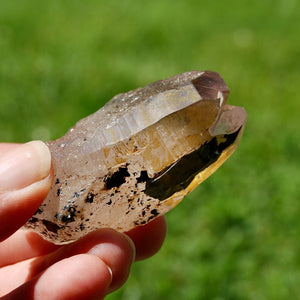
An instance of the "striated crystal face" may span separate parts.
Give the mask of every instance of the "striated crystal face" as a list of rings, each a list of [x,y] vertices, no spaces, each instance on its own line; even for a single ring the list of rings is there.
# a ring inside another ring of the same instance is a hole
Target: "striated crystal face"
[[[28,222],[25,227],[40,234],[46,239],[57,244],[69,243],[76,240],[95,229],[109,227],[124,232],[150,221],[159,215],[164,214],[175,206],[192,190],[215,171],[235,150],[241,137],[246,119],[245,109],[225,104],[229,94],[229,89],[218,73],[207,71],[203,72],[193,71],[175,76],[126,93],[117,95],[102,108],[93,114],[81,120],[60,139],[47,143],[51,151],[55,178],[48,196],[35,214]]]

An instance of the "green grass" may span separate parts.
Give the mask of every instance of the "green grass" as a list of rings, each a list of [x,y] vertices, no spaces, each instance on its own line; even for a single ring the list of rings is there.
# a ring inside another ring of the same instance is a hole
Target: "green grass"
[[[300,295],[300,144],[299,121],[300,101],[299,97],[300,61],[300,6],[297,0],[227,1],[177,1],[167,0],[135,1],[131,0],[119,1],[58,1],[18,0],[20,1],[0,1],[0,141],[23,142],[33,139],[56,139],[79,119],[97,110],[114,95],[184,71],[198,69],[219,71],[231,89],[229,103],[246,107],[248,114],[248,123],[239,149],[219,171],[199,187],[174,210],[168,214],[169,230],[164,246],[158,254],[147,261],[136,263],[126,285],[107,299],[200,299],[231,300],[299,299]]]

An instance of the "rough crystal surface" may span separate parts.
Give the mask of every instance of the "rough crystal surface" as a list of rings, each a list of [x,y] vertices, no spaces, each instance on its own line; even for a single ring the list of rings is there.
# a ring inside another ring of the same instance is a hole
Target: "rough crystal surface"
[[[55,177],[52,187],[47,197],[36,213],[28,222],[25,227],[39,233],[46,239],[58,244],[69,243],[98,228],[110,227],[123,232],[147,223],[159,215],[166,213],[181,201],[183,197],[214,172],[230,155],[236,148],[241,137],[246,119],[245,109],[225,104],[229,94],[229,89],[218,73],[207,71],[203,72],[193,71],[178,75],[114,97],[102,108],[93,114],[81,120],[61,138],[47,143],[51,151]]]

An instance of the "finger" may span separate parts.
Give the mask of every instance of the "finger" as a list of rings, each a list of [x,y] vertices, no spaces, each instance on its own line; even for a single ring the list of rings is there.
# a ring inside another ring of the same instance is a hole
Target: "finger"
[[[132,240],[134,242],[136,250],[136,261],[142,260],[150,257],[156,253],[161,247],[165,238],[167,231],[167,225],[165,217],[162,216],[155,219],[149,223],[143,226],[136,227],[136,228],[126,233]]]
[[[38,256],[44,255],[54,251],[61,246],[56,245],[45,240],[36,233],[24,230],[19,230],[0,244],[0,267]],[[157,218],[146,225],[137,227],[126,234],[133,240],[136,250],[136,261],[148,258],[155,254],[161,247],[165,238],[167,230],[167,224],[164,216]]]
[[[39,141],[34,141],[15,147],[12,151],[8,151],[0,157],[0,241],[6,238],[24,224],[37,209],[47,194],[51,186],[52,178],[50,173],[51,165],[51,156],[48,147],[43,143]]]
[[[21,144],[13,143],[0,143],[0,156],[9,151],[11,151],[17,147],[21,146]]]
[[[21,229],[16,232],[11,236],[1,243],[0,248],[0,267],[12,264],[31,258],[44,255],[54,251],[61,246],[56,245],[45,240],[40,236],[36,233]]]
[[[24,230],[19,230],[0,244],[0,267],[38,256],[45,255],[53,251],[62,246],[55,245],[45,240],[36,233]],[[165,217],[161,216],[146,225],[137,227],[126,234],[133,240],[136,250],[136,261],[148,258],[155,254],[161,247],[166,235],[167,227]]]
[[[46,264],[51,264],[66,257],[82,253],[86,253],[95,255],[105,262],[111,269],[113,276],[112,282],[110,286],[110,292],[115,290],[123,285],[127,279],[130,271],[131,266],[135,258],[135,248],[133,242],[125,235],[111,229],[100,229],[102,230],[95,231],[87,235],[75,243],[64,246],[48,257]]]
[[[27,281],[32,279],[39,274],[59,261],[75,255],[84,253],[97,256],[99,258],[111,269],[113,276],[112,282],[110,286],[110,292],[120,287],[127,279],[134,257],[134,246],[131,240],[125,235],[117,232],[111,229],[103,229],[89,234],[75,243],[63,246],[54,252],[44,256],[33,259],[26,260],[16,264],[3,267],[0,271],[0,281],[6,292],[19,286]]]
[[[40,275],[21,286],[2,299],[37,299],[44,300],[59,299],[63,300],[70,299],[103,299],[107,292],[112,279],[110,271],[105,262],[93,255],[81,254],[63,260],[56,263]]]

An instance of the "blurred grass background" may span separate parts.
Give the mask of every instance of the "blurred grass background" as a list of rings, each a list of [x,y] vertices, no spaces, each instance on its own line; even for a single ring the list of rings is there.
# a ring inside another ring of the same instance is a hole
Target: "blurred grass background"
[[[107,297],[107,299],[257,299],[300,299],[300,174],[299,92],[300,66],[300,5],[298,0],[224,1],[187,0],[183,1],[163,0],[141,1],[126,0],[96,1],[58,1],[19,0],[15,1],[0,1],[0,140],[4,142],[24,142],[34,139],[50,140],[60,137],[77,121],[98,109],[116,94],[186,71],[197,69],[218,71],[231,89],[229,103],[245,107],[249,115],[246,130],[239,149],[219,171],[200,186],[174,210],[168,214],[169,232],[163,248],[154,258],[135,264],[128,282],[122,289]]]

